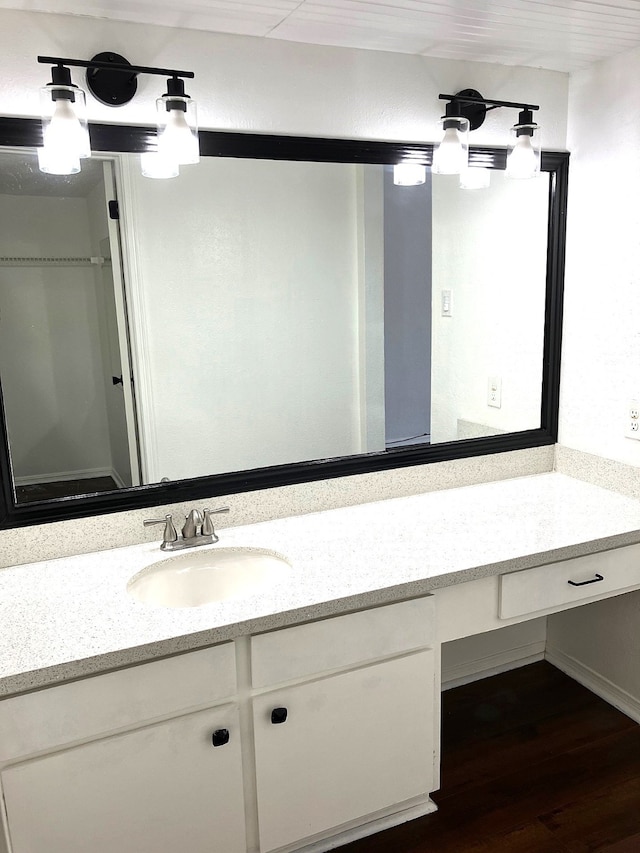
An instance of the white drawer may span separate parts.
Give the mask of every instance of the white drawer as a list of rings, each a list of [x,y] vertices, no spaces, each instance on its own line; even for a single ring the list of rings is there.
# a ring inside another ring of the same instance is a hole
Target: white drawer
[[[633,545],[500,576],[499,616],[503,619],[570,605],[607,596],[640,585],[640,545]]]
[[[124,728],[152,719],[181,713],[192,708],[212,705],[236,693],[235,648],[233,642],[222,645],[160,660],[69,683],[0,701],[0,762],[10,760]]]
[[[434,641],[435,629],[434,598],[428,596],[393,604],[361,611],[255,636],[251,639],[252,683],[254,687],[263,687],[331,670],[338,669],[428,646]]]

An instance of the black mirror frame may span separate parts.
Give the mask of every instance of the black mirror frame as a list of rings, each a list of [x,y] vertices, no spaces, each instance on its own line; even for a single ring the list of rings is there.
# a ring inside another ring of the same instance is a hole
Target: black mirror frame
[[[122,489],[110,492],[19,504],[15,500],[6,423],[0,386],[0,530],[100,514],[161,505],[396,468],[491,454],[554,444],[557,440],[562,326],[566,220],[569,153],[552,151],[542,153],[542,169],[550,173],[547,266],[541,414],[540,428],[496,436],[382,451],[339,458],[324,459]],[[409,159],[431,165],[433,145],[200,131],[201,155],[281,160],[383,164],[391,165]],[[93,151],[140,153],[149,150],[155,137],[155,129],[144,127],[90,124],[90,134]],[[43,144],[40,120],[0,117],[0,146],[33,147]],[[470,163],[504,170],[507,149],[471,147]]]

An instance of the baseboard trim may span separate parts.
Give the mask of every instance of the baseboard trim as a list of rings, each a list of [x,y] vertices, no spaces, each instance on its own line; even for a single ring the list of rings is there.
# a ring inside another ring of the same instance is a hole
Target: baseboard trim
[[[515,669],[544,659],[545,641],[537,641],[523,646],[507,649],[495,654],[460,664],[442,670],[441,681],[443,691]]]
[[[581,662],[557,649],[547,648],[545,655],[545,659],[554,666],[636,722],[640,724],[640,701],[636,698]]]
[[[110,467],[106,468],[79,469],[69,471],[51,472],[39,475],[15,476],[14,481],[16,486],[21,486],[75,480],[104,477],[109,477],[113,475],[113,469]]]
[[[110,475],[119,489],[125,488],[125,482],[114,468],[110,468]]]
[[[350,828],[326,838],[298,847],[294,845],[281,848],[276,853],[325,853],[371,835],[437,811],[437,805],[428,797],[418,803],[406,808],[378,818],[361,825]]]

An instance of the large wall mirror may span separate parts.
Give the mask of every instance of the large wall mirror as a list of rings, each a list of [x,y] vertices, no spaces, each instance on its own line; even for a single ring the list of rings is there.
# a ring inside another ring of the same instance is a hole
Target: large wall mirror
[[[509,180],[504,173],[504,150],[474,149],[471,161],[490,169],[489,185],[478,189],[461,188],[459,176],[426,175],[424,184],[402,187],[394,182],[394,164],[411,157],[429,165],[432,146],[209,133],[202,133],[202,162],[182,168],[178,179],[154,180],[141,176],[139,155],[148,145],[148,129],[95,126],[91,129],[93,156],[76,176],[42,175],[37,166],[38,122],[4,118],[0,122],[0,334],[2,524],[6,527],[552,443],[556,439],[568,154],[544,153],[542,174],[534,180]]]

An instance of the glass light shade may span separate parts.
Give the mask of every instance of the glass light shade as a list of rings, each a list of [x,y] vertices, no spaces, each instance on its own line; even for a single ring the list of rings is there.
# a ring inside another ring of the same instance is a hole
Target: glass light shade
[[[45,161],[59,166],[66,160],[73,161],[91,156],[89,135],[87,124],[85,95],[83,90],[71,85],[55,84],[41,88],[41,105],[43,136],[43,146],[45,150]],[[54,172],[59,175],[66,172]]]
[[[167,179],[179,176],[179,167],[177,162],[169,159],[156,152],[147,152],[140,155],[142,176],[157,179]]]
[[[444,136],[433,156],[432,172],[436,174],[461,174],[468,165],[468,143],[469,121],[461,117],[445,117],[443,120]]]
[[[469,167],[460,174],[460,187],[464,189],[482,189],[490,186],[490,169],[483,167]]]
[[[37,148],[38,163],[40,171],[47,174],[66,175],[77,174],[81,170],[79,157],[64,151],[52,153],[44,148]]]
[[[525,179],[536,177],[540,172],[540,140],[539,127],[535,125],[518,125],[512,128],[513,140],[507,155],[506,173],[510,178]]]
[[[165,95],[157,99],[158,141],[158,154],[181,165],[198,163],[200,158],[198,135],[196,107],[195,103],[192,99],[185,96],[171,95]]]
[[[394,165],[394,170],[393,174],[394,184],[400,186],[415,186],[424,184],[426,181],[426,167],[421,164],[407,162]]]

